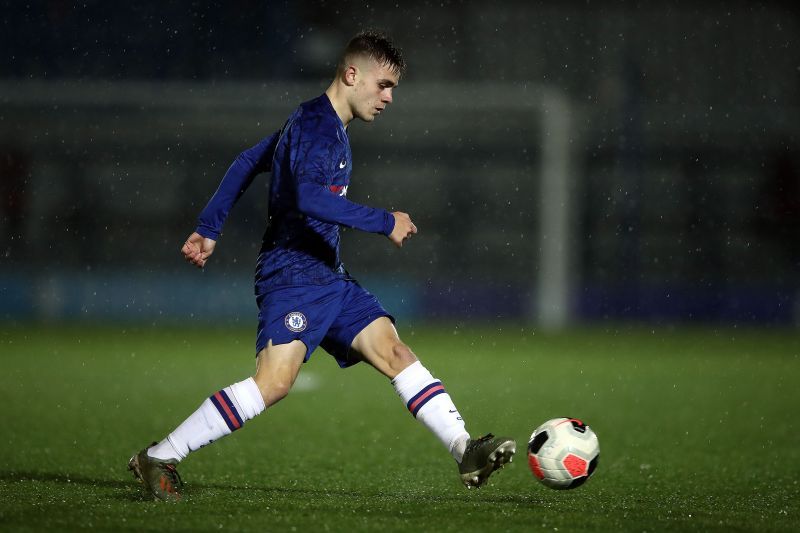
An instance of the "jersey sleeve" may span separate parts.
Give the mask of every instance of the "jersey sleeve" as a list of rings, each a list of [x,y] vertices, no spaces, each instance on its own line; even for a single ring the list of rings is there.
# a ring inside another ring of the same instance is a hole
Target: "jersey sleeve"
[[[327,187],[316,183],[304,182],[298,185],[297,192],[298,209],[306,215],[325,222],[338,224],[368,232],[390,235],[394,228],[394,216],[386,210],[365,206],[348,200],[344,197],[333,192]]]
[[[225,221],[233,206],[250,185],[257,174],[270,171],[273,157],[280,133],[276,132],[252,147],[239,154],[225,174],[217,190],[199,216],[196,232],[204,237],[216,240],[218,239]]]
[[[292,170],[295,177],[297,205],[298,210],[304,214],[327,223],[334,223],[368,232],[389,235],[394,228],[394,216],[385,210],[362,205],[348,200],[331,189],[336,164],[342,160],[343,144],[339,139],[332,135],[310,135],[294,131],[293,138],[295,145],[291,157]]]

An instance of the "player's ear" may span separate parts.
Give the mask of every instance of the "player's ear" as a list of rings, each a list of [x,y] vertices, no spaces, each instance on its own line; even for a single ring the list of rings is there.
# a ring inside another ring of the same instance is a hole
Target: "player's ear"
[[[344,83],[348,86],[353,86],[356,84],[356,80],[358,75],[358,68],[354,65],[351,64],[346,67],[343,73],[342,79]]]

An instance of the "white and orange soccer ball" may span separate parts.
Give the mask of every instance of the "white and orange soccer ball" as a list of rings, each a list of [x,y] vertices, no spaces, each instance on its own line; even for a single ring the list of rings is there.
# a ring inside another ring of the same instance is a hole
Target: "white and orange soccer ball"
[[[581,485],[595,472],[599,459],[599,444],[597,436],[588,425],[576,418],[557,418],[545,422],[534,430],[528,443],[528,460],[531,471],[544,485],[556,489],[571,489]]]

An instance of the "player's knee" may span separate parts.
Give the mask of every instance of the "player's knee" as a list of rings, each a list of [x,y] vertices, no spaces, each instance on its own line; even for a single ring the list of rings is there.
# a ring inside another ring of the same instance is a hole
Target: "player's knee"
[[[254,379],[258,387],[265,405],[267,407],[273,405],[287,396],[290,390],[292,385],[289,381],[275,380],[270,376],[266,378],[258,375],[256,375]]]
[[[282,382],[277,382],[272,385],[270,394],[273,400],[273,403],[278,401],[288,396],[289,392],[291,388],[291,384]]]
[[[417,358],[408,346],[401,342],[396,342],[392,344],[391,351],[391,357],[387,360],[390,366],[395,372],[399,372],[407,367],[417,361]]]

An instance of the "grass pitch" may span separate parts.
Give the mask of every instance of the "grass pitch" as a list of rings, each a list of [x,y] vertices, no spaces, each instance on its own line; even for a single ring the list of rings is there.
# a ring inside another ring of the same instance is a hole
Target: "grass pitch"
[[[522,327],[405,327],[399,332],[452,395],[474,436],[491,430],[518,439],[518,459],[479,491],[466,491],[460,484],[455,466],[443,446],[409,415],[385,378],[364,364],[343,371],[321,350],[303,367],[297,390],[235,434],[190,456],[181,466],[187,500],[175,505],[145,501],[125,466],[130,455],[152,440],[160,439],[213,392],[248,375],[254,368],[252,330],[106,327],[25,327],[0,325],[2,428],[0,443],[0,526],[3,530],[88,529],[114,530],[415,531],[518,531],[797,530],[800,469],[797,409],[800,404],[800,336],[792,330],[686,329],[590,329],[547,335]],[[556,416],[574,416],[586,420],[599,435],[602,456],[595,477],[574,491],[553,491],[539,484],[529,472],[524,453],[528,435],[537,424]]]

